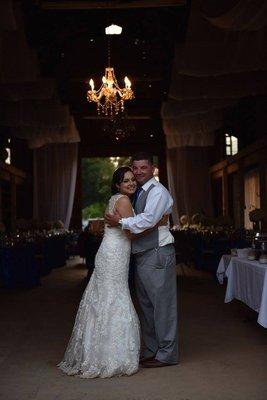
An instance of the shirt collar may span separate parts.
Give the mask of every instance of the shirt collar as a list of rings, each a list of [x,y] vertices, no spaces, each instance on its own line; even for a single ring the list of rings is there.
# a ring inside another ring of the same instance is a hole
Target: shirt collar
[[[153,177],[145,183],[142,187],[143,190],[145,191],[149,190],[148,189],[151,185],[152,184],[156,184],[158,183],[156,179]]]

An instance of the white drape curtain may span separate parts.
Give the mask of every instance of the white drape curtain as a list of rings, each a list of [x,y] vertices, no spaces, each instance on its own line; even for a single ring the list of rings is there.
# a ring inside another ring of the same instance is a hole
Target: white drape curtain
[[[212,99],[215,103],[214,107],[218,108],[224,100],[225,104],[224,107],[228,106],[227,102],[247,96],[263,95],[266,94],[267,88],[267,71],[256,71],[244,72],[237,74],[226,74],[218,76],[197,77],[193,76],[179,74],[174,66],[172,72],[171,84],[169,92],[169,98],[174,100],[186,102],[190,106],[189,100],[195,100],[194,104],[200,105]]]
[[[256,31],[261,29],[266,26],[267,20],[267,2],[263,0],[258,1],[252,0],[239,0],[231,9],[224,13],[218,16],[214,17],[210,17],[206,16],[207,20],[217,27],[222,29],[238,31]]]
[[[200,119],[192,117],[188,124],[197,125],[197,130],[191,130],[187,129],[183,130],[180,122],[174,119],[169,119],[163,120],[163,127],[166,137],[167,149],[189,146],[208,146],[214,144],[214,131],[210,127],[211,125]],[[213,124],[212,126],[218,127],[218,125]]]
[[[187,35],[185,43],[176,45],[176,54],[174,62],[175,72],[181,74],[195,76],[216,76],[226,74],[249,71],[267,70],[267,56],[264,50],[266,41],[267,30],[265,26],[266,22],[266,13],[260,29],[256,30],[242,29],[238,26],[235,27],[233,18],[229,23],[231,30],[220,29],[216,23],[216,18],[212,19],[213,24],[203,13],[206,1],[202,0],[193,0],[191,6]],[[254,19],[255,13],[250,15],[250,20]]]
[[[172,216],[173,224],[175,225],[179,225],[179,216],[177,204],[176,193],[176,183],[174,179],[174,169],[173,171],[174,166],[172,160],[171,161],[170,151],[166,149],[166,161],[167,169],[168,187],[170,192],[173,199],[173,207]]]
[[[76,182],[77,170],[78,146],[77,142],[72,144],[51,144],[34,150],[34,218],[43,221],[55,221],[60,220],[64,223],[65,229],[69,228],[73,206]]]
[[[27,140],[29,148],[34,149],[34,217],[40,220],[50,221],[61,220],[67,229],[69,227],[73,204],[76,180],[78,145],[80,138],[73,118],[70,114],[68,106],[60,103],[57,93],[55,80],[41,77],[37,55],[34,50],[30,47],[26,36],[21,1],[6,0],[1,2],[0,27],[0,125],[8,128],[11,135]]]
[[[245,204],[244,219],[245,223],[244,224],[246,229],[252,229],[254,224],[250,221],[249,217],[249,213],[255,209],[256,208],[260,208],[260,188],[259,175],[259,171],[258,169],[254,169],[250,171],[248,171],[245,175],[244,184]]]
[[[266,95],[267,86],[267,54],[265,47],[267,36],[267,3],[263,1],[246,0],[230,1],[226,4],[204,0],[193,0],[191,4],[186,38],[185,42],[176,44],[168,101],[163,104],[161,112],[162,122],[167,144],[167,160],[169,185],[176,197],[177,210],[178,214],[185,213],[190,214],[203,211],[210,216],[212,212],[208,165],[208,147],[214,144],[214,132],[222,127],[224,111],[227,107],[234,106],[239,99],[248,96]]]
[[[263,51],[266,41],[266,33],[264,29],[263,31],[250,32],[224,33],[224,39],[220,42],[213,41],[212,35],[202,41],[190,42],[185,45],[176,45],[176,54],[174,63],[176,72],[183,75],[200,76],[215,76],[250,71],[267,70],[267,54]]]
[[[179,119],[184,116],[206,113],[208,111],[220,110],[228,106],[230,106],[236,103],[235,99],[213,98],[209,98],[205,97],[200,99],[199,98],[193,99],[170,99],[162,104],[161,114],[162,118],[169,119]]]
[[[162,114],[162,122],[167,144],[167,164],[168,184],[174,200],[173,215],[173,220],[174,224],[179,224],[179,217],[184,214],[188,214],[191,216],[196,213],[211,215],[212,213],[210,187],[208,166],[209,160],[209,146],[214,145],[214,130],[221,126],[222,114],[221,110],[217,110],[204,113],[190,114],[190,112],[180,115],[178,103],[171,101],[163,105],[161,112]],[[191,101],[190,109],[193,110],[195,106]]]
[[[74,119],[71,115],[68,120],[68,125],[65,127],[53,127],[49,128],[35,127],[24,127],[16,128],[15,133],[16,136],[27,140],[29,148],[33,149],[38,148],[51,143],[75,143],[80,142],[80,136],[75,124]]]
[[[56,97],[56,83],[54,79],[48,78],[40,78],[37,82],[14,83],[4,84],[0,84],[0,101],[18,101],[35,99],[42,100],[50,99]]]
[[[199,112],[193,111],[192,101],[190,106],[191,111],[181,111],[180,102],[169,101],[163,104],[161,111],[162,122],[168,148],[191,146],[210,146],[214,144],[214,131],[220,127],[222,123],[222,110],[213,110],[211,106],[211,111]]]
[[[15,102],[3,102],[0,113],[0,123],[5,126],[12,127],[28,127],[51,128],[56,128],[67,127],[69,123],[69,117],[70,117],[68,105],[62,105],[59,100],[52,100],[45,100],[47,101],[37,100],[26,100]]]
[[[167,156],[168,176],[170,189],[175,198],[176,209],[173,215],[174,222],[177,223],[180,216],[184,214],[191,216],[196,213],[200,213],[209,216],[213,213],[211,204],[211,190],[209,178],[209,163],[208,163],[210,147],[184,147],[184,148],[167,149]]]

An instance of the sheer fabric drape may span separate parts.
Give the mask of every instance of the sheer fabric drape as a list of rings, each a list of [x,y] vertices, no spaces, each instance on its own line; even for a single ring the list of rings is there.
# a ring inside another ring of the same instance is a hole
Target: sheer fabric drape
[[[12,31],[16,29],[17,27],[14,13],[13,8],[13,0],[5,0],[4,5],[1,5],[0,22],[0,31]]]
[[[74,119],[71,115],[69,119],[69,124],[67,127],[51,128],[31,127],[25,128],[27,127],[16,128],[16,136],[27,140],[29,148],[33,149],[38,148],[51,143],[75,143],[80,142],[80,136],[75,124]]]
[[[260,26],[263,29],[255,30],[245,29],[244,24],[237,22],[228,18],[228,24],[232,29],[220,29],[218,19],[214,18],[208,18],[203,12],[206,1],[200,0],[194,0],[191,5],[186,42],[176,46],[176,55],[174,63],[176,73],[194,76],[215,76],[239,72],[263,70],[267,70],[267,56],[264,50],[266,39],[266,12]],[[250,16],[250,22],[261,13],[254,10]],[[254,21],[250,23],[253,27]]]
[[[201,213],[207,215],[212,215],[211,191],[209,177],[209,162],[208,164],[210,148],[208,147],[185,147],[181,148],[167,149],[168,178],[171,191],[174,195],[177,209],[173,216],[174,222],[178,222],[178,216],[185,214],[192,216],[195,213]]]
[[[51,144],[34,150],[34,217],[39,220],[46,221],[53,221],[60,220],[64,223],[65,229],[69,228],[73,205],[76,181],[77,169],[78,146],[77,142],[72,144]]]
[[[265,48],[267,33],[266,25],[267,19],[267,9],[266,2],[247,0],[243,0],[224,3],[213,2],[204,0],[195,0],[191,2],[187,33],[185,42],[176,44],[168,101],[164,103],[161,112],[163,129],[166,136],[169,186],[176,197],[177,210],[175,220],[183,213],[191,214],[197,212],[203,212],[211,216],[212,210],[209,177],[209,170],[208,147],[213,145],[214,132],[223,127],[223,117],[225,109],[233,106],[243,97],[250,96],[265,95],[266,91],[267,55]]]
[[[168,148],[172,148],[190,146],[210,146],[214,144],[214,131],[221,126],[222,116],[222,111],[210,111],[212,112],[192,115],[183,115],[177,118],[163,118],[162,122]]]
[[[167,149],[166,159],[167,169],[168,187],[174,202],[173,204],[172,219],[173,225],[179,225],[179,216],[177,204],[176,193],[176,189],[174,177],[174,169],[173,171],[174,166],[172,161],[171,154],[170,156],[171,151]]]
[[[40,70],[36,53],[28,44],[24,26],[22,10],[21,9],[21,2],[9,1],[1,1],[0,33],[0,83],[31,82],[36,81],[40,75]]]
[[[217,27],[223,29],[227,30],[242,31],[256,31],[261,29],[266,26],[267,20],[267,1],[243,0],[239,0],[231,9],[220,15],[215,17],[209,16],[206,15],[207,20]],[[205,16],[205,10],[203,10],[204,14]]]
[[[245,199],[244,222],[244,224],[246,229],[252,229],[254,224],[250,221],[249,217],[249,213],[255,209],[260,207],[260,188],[259,175],[259,171],[258,169],[254,169],[250,171],[248,171],[245,175],[244,183]]]

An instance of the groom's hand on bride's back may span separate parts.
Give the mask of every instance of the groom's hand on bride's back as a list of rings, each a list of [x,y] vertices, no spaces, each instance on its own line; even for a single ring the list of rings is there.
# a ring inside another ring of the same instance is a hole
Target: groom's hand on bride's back
[[[110,227],[118,226],[119,225],[119,221],[121,217],[121,215],[115,209],[114,214],[106,213],[104,217],[105,221],[106,224]]]

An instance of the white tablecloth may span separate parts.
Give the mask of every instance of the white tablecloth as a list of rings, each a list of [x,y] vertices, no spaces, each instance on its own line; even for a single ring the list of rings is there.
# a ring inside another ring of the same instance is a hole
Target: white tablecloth
[[[252,261],[235,257],[232,257],[225,273],[228,279],[225,301],[226,303],[231,301],[235,298],[243,302],[255,311],[259,313],[258,319],[258,323],[267,329],[267,265],[261,264],[257,261]]]
[[[217,271],[217,278],[220,284],[223,284],[224,279],[226,276],[225,274],[232,257],[231,255],[223,255],[221,258]]]

